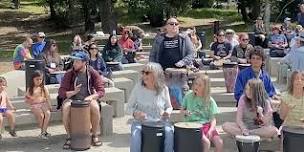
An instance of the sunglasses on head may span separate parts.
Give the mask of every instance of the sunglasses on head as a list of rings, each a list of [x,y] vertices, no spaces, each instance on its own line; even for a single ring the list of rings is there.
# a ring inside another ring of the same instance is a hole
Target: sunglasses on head
[[[148,75],[153,72],[149,71],[141,71],[143,75]]]
[[[176,22],[171,22],[167,24],[173,26],[178,26],[180,24]]]

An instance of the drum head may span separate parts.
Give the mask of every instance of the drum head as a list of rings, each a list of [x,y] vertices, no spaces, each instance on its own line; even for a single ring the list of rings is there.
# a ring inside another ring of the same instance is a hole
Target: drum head
[[[119,65],[119,62],[106,62],[107,65]]]
[[[163,128],[164,126],[164,122],[160,121],[155,122],[157,121],[147,121],[143,123],[142,126],[147,127],[148,127]]]
[[[199,128],[203,127],[202,126],[202,124],[195,122],[179,122],[174,125],[175,127],[184,128],[192,128],[190,129],[196,128],[194,129]]]
[[[238,141],[244,143],[250,143],[259,142],[260,141],[260,137],[255,135],[244,136],[242,135],[237,135],[236,137],[236,141]]]
[[[224,68],[230,68],[234,67],[238,65],[237,62],[224,62],[223,65]]]
[[[287,132],[292,133],[304,135],[304,128],[298,127],[290,127],[284,126],[282,129],[283,132]]]
[[[71,106],[74,107],[85,107],[89,106],[89,103],[87,101],[79,100],[74,100],[71,102]]]

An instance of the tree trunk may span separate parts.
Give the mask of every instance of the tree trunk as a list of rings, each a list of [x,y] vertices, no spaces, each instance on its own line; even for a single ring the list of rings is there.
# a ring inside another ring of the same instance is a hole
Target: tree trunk
[[[57,16],[54,5],[55,5],[54,0],[48,0],[49,5],[50,9],[50,17],[52,20],[56,19]]]
[[[14,4],[14,8],[17,9],[21,8],[20,7],[20,0],[12,0],[13,4]]]
[[[270,31],[270,26],[271,12],[270,13],[271,9],[270,11],[271,5],[269,0],[265,0],[265,6],[266,4],[265,9],[265,13],[264,20],[266,32],[269,33]]]
[[[102,26],[101,26],[104,33],[112,33],[113,30],[116,30],[117,25],[115,21],[113,10],[113,7],[112,0],[101,0],[100,3],[100,9],[101,22]]]
[[[95,8],[93,5],[94,5],[95,0],[83,0],[82,3],[82,8],[84,13],[85,25],[85,31],[86,33],[90,33],[94,32],[95,28],[95,26],[94,22],[91,17],[91,14]]]

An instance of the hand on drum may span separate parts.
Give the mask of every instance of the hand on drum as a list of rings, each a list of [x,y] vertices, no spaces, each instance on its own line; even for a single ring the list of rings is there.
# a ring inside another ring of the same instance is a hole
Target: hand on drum
[[[191,112],[187,110],[182,109],[181,112],[183,114],[186,116],[190,116],[191,114]]]
[[[75,91],[76,94],[80,91],[82,84],[80,84],[76,86],[74,91]]]
[[[138,120],[143,121],[146,119],[146,114],[143,112],[137,111],[139,112],[134,112],[133,114],[134,118]]]
[[[180,61],[176,63],[175,64],[176,67],[180,67],[180,68],[184,66],[185,65],[183,61]]]
[[[243,128],[242,133],[244,136],[248,136],[249,134],[249,130],[248,129],[244,129]]]

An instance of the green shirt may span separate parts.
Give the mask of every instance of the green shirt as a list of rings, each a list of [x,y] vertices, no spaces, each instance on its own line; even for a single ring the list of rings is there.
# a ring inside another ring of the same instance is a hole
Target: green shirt
[[[289,108],[291,108],[286,117],[284,121],[284,125],[289,126],[303,126],[303,124],[301,120],[302,119],[304,118],[304,112],[303,114],[304,108],[304,101],[303,97],[299,98],[296,98],[289,94],[290,93],[285,92],[282,96],[282,102],[286,104]]]
[[[215,114],[218,114],[219,112],[218,108],[216,103],[212,97],[210,97],[210,101],[208,103],[204,101],[202,97],[197,96],[196,97],[192,91],[189,91],[185,96],[183,100],[182,107],[190,112],[191,114],[190,116],[186,116],[185,120],[189,122],[197,121],[198,122],[202,123],[202,124],[210,122],[215,116]]]

